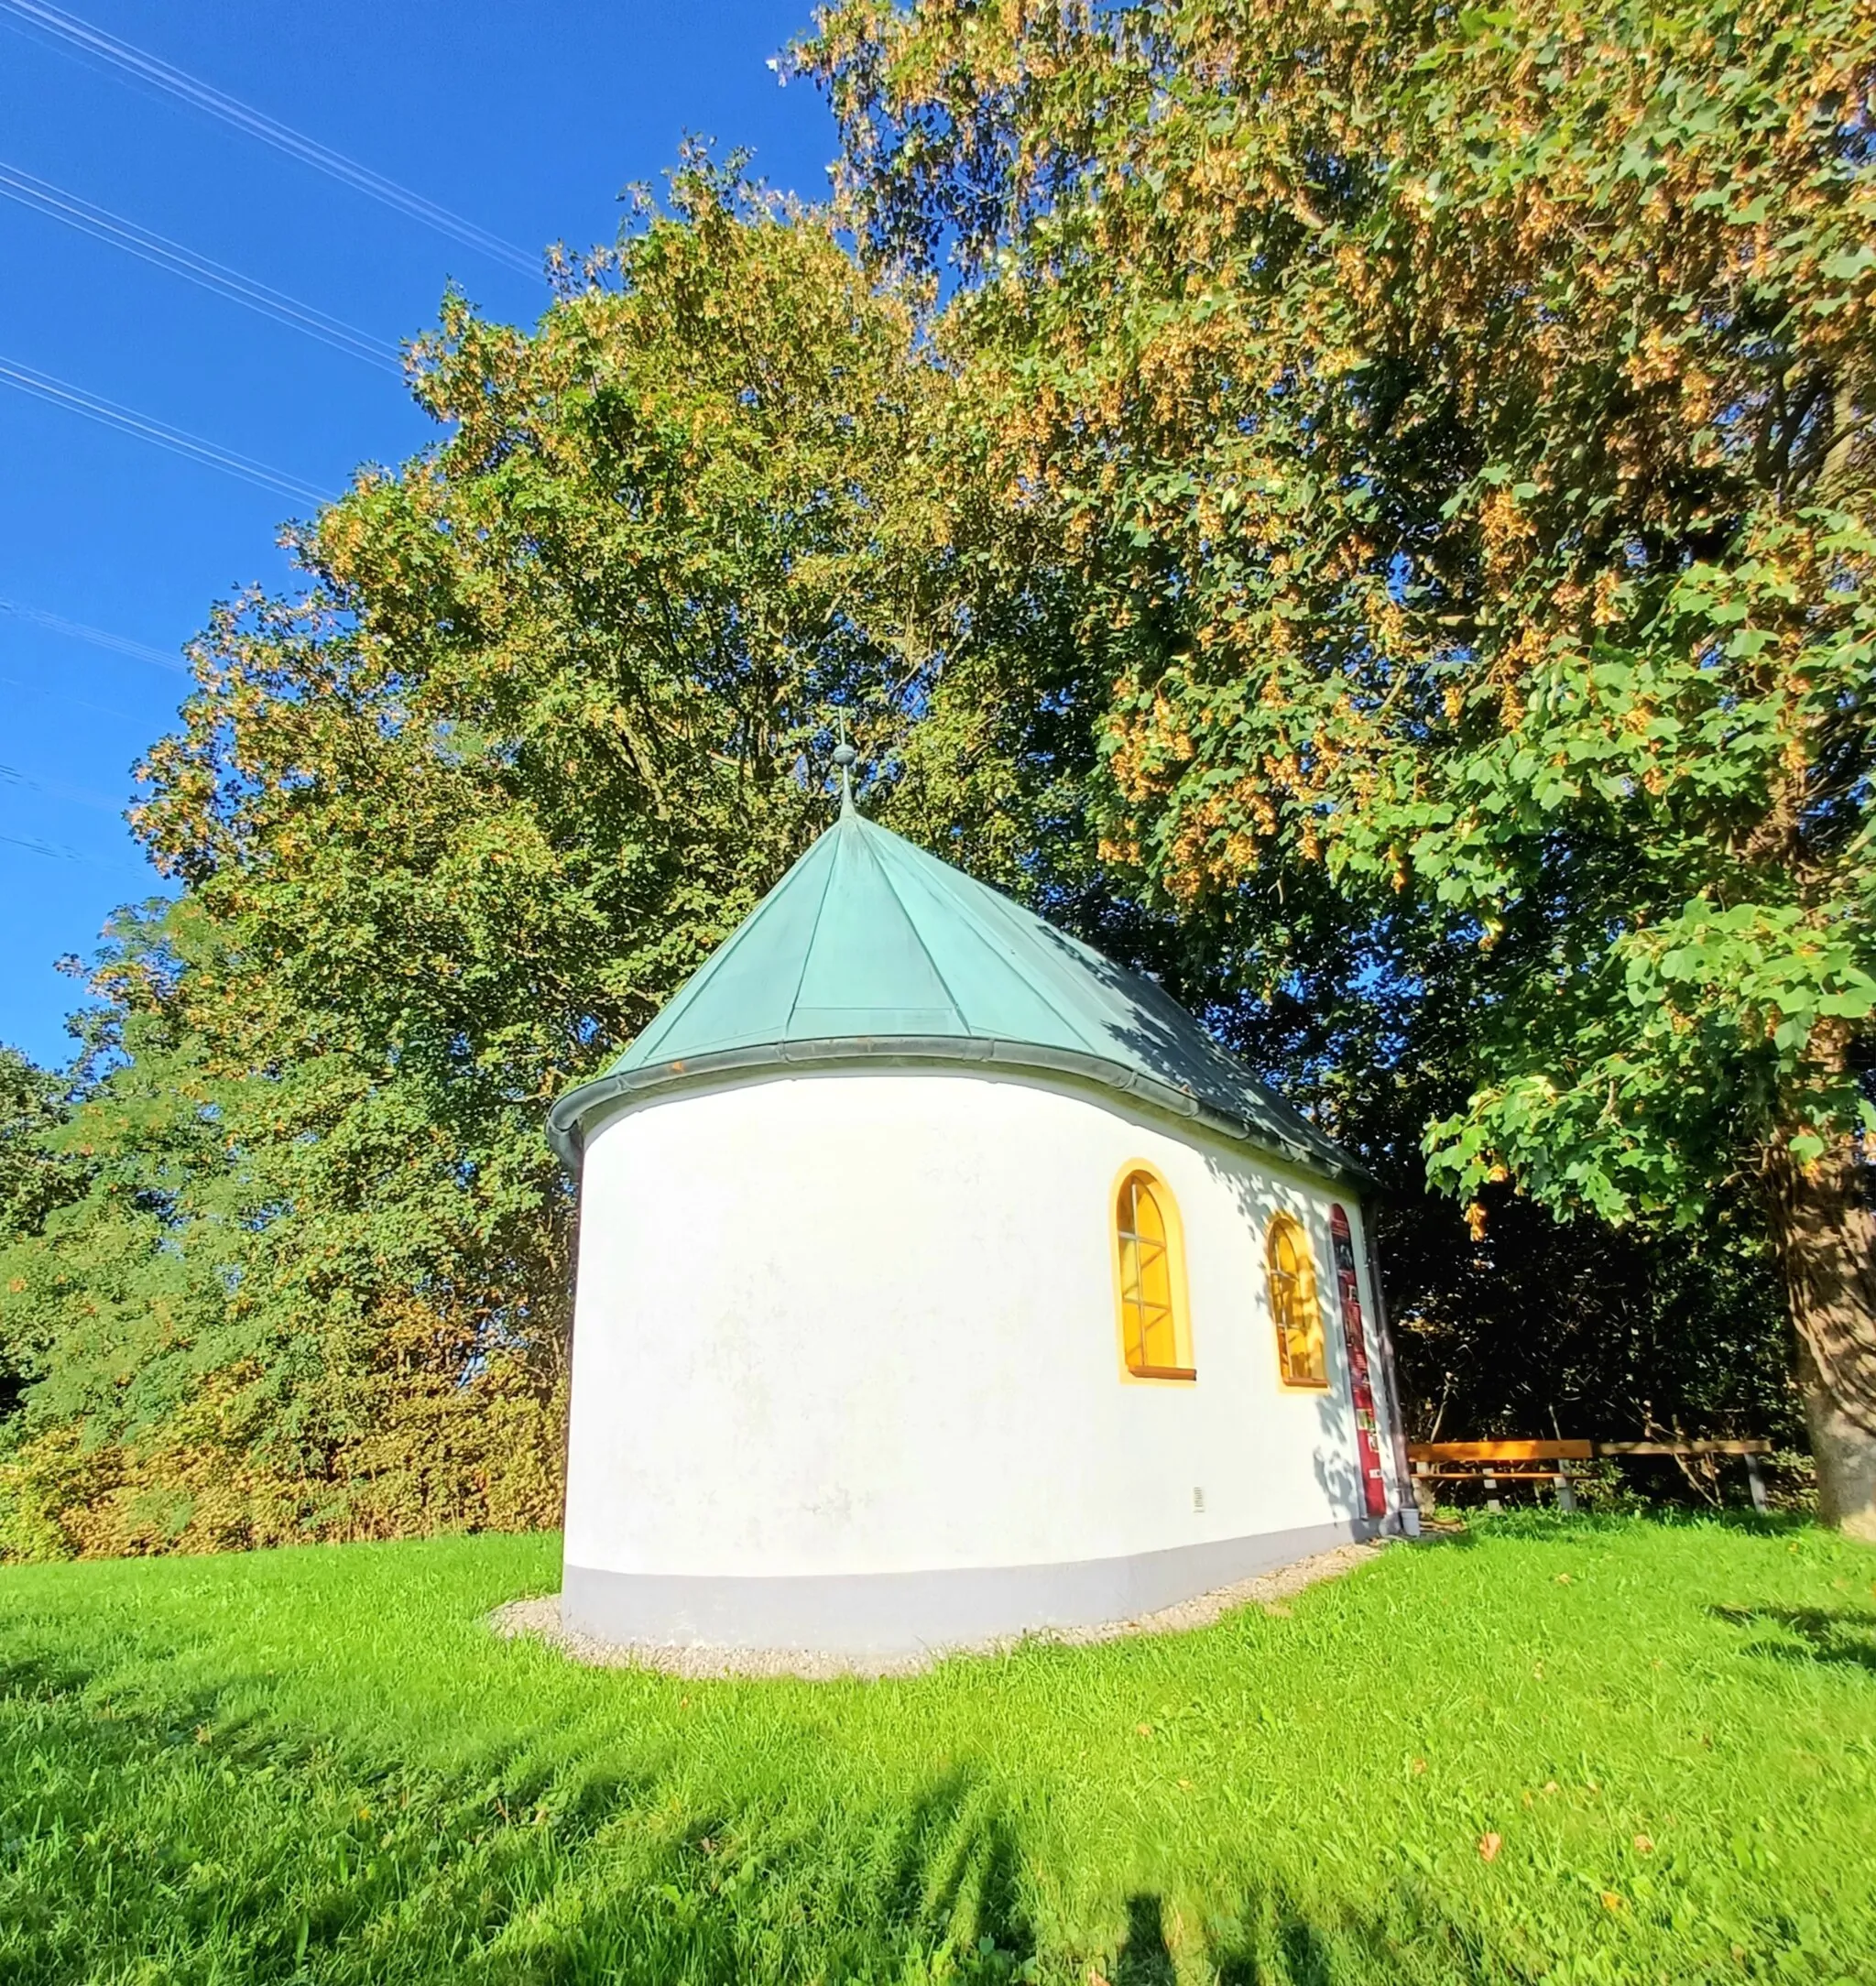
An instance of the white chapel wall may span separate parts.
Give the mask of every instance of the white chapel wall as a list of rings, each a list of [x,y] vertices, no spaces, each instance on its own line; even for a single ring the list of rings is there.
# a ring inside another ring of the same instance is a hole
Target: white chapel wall
[[[1365,1307],[1371,1307],[1358,1202],[1201,1134],[1191,1137],[1098,1094],[949,1070],[864,1070],[779,1077],[646,1103],[606,1122],[592,1136],[584,1168],[566,1544],[569,1564],[618,1573],[766,1576],[1064,1564],[1347,1522],[1361,1505],[1327,1223],[1337,1197],[1354,1224]],[[1113,1190],[1125,1165],[1143,1160],[1169,1184],[1183,1223],[1195,1382],[1134,1380],[1122,1376],[1111,1241]],[[1263,1230],[1279,1206],[1301,1217],[1313,1243],[1333,1381],[1325,1394],[1282,1388],[1263,1268]]]

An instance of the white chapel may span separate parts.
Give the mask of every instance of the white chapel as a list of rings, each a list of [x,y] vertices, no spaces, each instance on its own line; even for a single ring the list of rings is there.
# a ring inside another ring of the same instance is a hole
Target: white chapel
[[[608,1642],[792,1648],[878,1657],[1135,1616],[1401,1522],[1410,1504],[1360,1169],[1233,1061],[1160,989],[845,805],[840,816],[610,1069],[553,1105],[549,1136],[579,1179],[580,1219],[562,1616],[566,1627]]]

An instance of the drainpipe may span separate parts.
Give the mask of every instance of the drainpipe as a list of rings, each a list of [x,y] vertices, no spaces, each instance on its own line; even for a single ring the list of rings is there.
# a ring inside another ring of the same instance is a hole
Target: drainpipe
[[[1396,1480],[1395,1499],[1400,1528],[1410,1538],[1421,1534],[1421,1519],[1414,1493],[1402,1419],[1393,1344],[1385,1304],[1370,1199],[1361,1206],[1365,1256],[1388,1406],[1388,1419]]]

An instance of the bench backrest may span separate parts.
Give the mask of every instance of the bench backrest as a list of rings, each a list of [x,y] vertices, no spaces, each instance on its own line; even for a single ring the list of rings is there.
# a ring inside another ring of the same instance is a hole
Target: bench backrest
[[[1561,1460],[1587,1460],[1592,1457],[1595,1445],[1587,1440],[1557,1440],[1552,1441],[1504,1440],[1496,1441],[1409,1444],[1409,1460],[1470,1462]]]
[[[1511,1440],[1408,1444],[1410,1461],[1468,1463],[1587,1460],[1598,1456],[1690,1457],[1754,1457],[1772,1453],[1772,1443],[1761,1439],[1714,1440],[1674,1442],[1593,1442],[1586,1440],[1530,1441]]]

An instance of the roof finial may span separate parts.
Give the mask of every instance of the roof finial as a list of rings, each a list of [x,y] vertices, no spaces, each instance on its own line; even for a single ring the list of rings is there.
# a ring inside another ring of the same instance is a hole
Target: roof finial
[[[839,741],[833,754],[834,764],[839,769],[842,785],[841,812],[843,817],[853,815],[855,812],[852,794],[851,769],[857,760],[858,755],[855,747],[847,741],[844,712],[836,712],[836,718]]]

